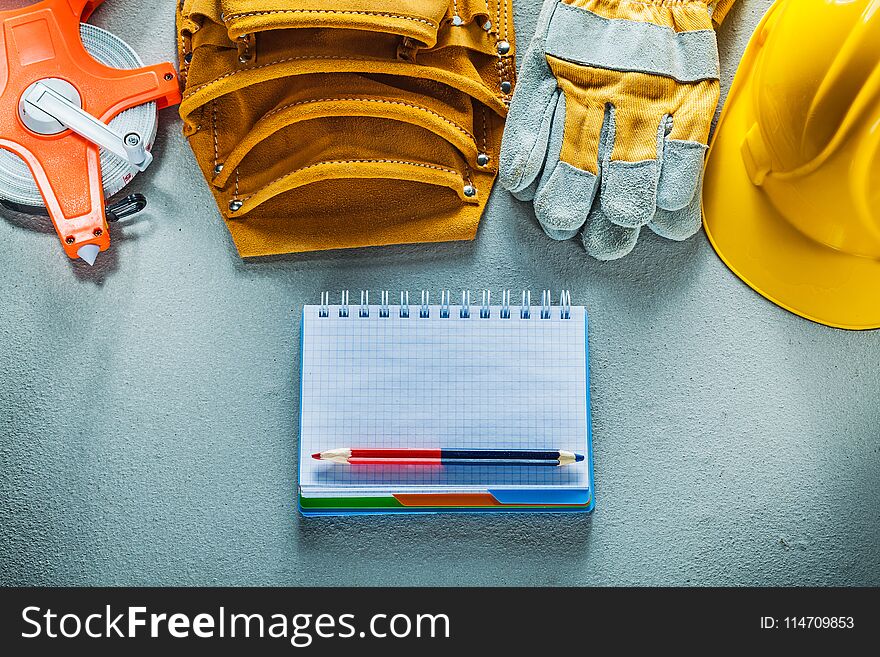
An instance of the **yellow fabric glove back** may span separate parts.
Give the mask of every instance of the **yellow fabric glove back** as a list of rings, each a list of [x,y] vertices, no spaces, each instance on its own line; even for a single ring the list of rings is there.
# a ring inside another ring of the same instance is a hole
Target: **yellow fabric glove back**
[[[522,200],[533,200],[537,217],[546,233],[555,239],[568,239],[580,233],[589,254],[601,260],[621,258],[632,250],[644,225],[663,237],[682,241],[698,231],[701,223],[699,190],[711,124],[720,94],[718,53],[713,23],[721,21],[734,0],[715,3],[704,0],[544,0],[536,35],[526,53],[503,144],[500,177],[503,185]]]

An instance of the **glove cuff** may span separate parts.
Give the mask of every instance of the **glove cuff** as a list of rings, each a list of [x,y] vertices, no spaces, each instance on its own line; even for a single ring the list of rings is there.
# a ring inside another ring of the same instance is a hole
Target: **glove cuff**
[[[592,13],[610,20],[624,20],[640,23],[648,23],[670,28],[677,32],[709,30],[718,25],[735,0],[556,0],[559,4],[570,9],[576,9]],[[712,19],[713,12],[718,18]]]
[[[680,7],[684,5],[703,5],[712,10],[715,5],[720,5],[724,4],[731,5],[736,0],[591,0],[562,0],[563,3],[585,8],[592,4],[603,5],[610,7],[621,8],[627,5],[634,5],[664,7]]]
[[[715,2],[709,4],[709,8],[711,12],[713,22],[716,27],[720,26],[723,22],[736,0],[715,0]]]

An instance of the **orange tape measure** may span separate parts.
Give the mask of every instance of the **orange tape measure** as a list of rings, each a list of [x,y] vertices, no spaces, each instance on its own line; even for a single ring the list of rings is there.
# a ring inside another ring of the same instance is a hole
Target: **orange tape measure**
[[[99,252],[110,248],[110,238],[100,155],[117,158],[132,174],[145,169],[153,159],[149,151],[153,136],[134,131],[119,133],[110,122],[122,112],[152,102],[160,109],[180,103],[181,98],[177,74],[171,63],[128,69],[114,68],[96,60],[83,44],[80,26],[104,0],[45,0],[29,6],[0,12],[0,147],[17,155],[27,165],[68,257],[93,263]],[[128,207],[111,208],[110,218],[142,209],[142,203],[131,199]]]

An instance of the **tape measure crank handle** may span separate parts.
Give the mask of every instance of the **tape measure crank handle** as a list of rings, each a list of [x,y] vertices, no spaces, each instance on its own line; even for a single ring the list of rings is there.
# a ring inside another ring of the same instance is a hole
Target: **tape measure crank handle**
[[[123,136],[81,108],[81,102],[75,89],[63,80],[46,79],[38,81],[29,88],[22,97],[20,108],[20,115],[23,123],[30,129],[39,134],[56,134],[62,130],[69,129],[118,157],[139,171],[145,171],[154,158],[147,150],[142,136],[133,131]],[[58,91],[67,91],[67,97]],[[77,99],[80,104],[71,101]]]

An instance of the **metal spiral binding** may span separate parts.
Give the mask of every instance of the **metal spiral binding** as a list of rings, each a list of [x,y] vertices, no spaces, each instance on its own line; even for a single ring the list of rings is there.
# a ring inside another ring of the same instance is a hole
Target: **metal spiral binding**
[[[506,290],[502,292],[502,305],[500,315],[502,319],[510,319],[510,290]]]
[[[559,320],[570,320],[572,316],[571,291],[561,290],[559,300]],[[548,320],[553,318],[553,302],[551,290],[542,290],[539,319]],[[491,290],[486,289],[481,291],[479,317],[483,319],[492,319]],[[511,319],[511,290],[502,290],[501,295],[501,304],[499,310],[499,318],[506,320]],[[471,291],[463,289],[459,314],[460,319],[469,319],[471,315]],[[442,290],[439,317],[445,319],[451,317],[451,291]],[[531,320],[531,291],[522,290],[522,303],[519,314],[522,320]],[[359,318],[369,318],[371,310],[368,290],[362,290],[358,312]],[[425,319],[431,316],[430,291],[422,290],[419,317]],[[381,319],[391,317],[389,291],[382,291],[378,314]],[[341,292],[341,298],[338,314],[340,318],[348,318],[350,314],[350,292],[346,290]],[[409,291],[400,291],[399,318],[410,318]],[[328,319],[330,312],[330,292],[322,292],[317,316]]]
[[[567,290],[563,290],[560,295],[560,318],[564,320],[571,320],[571,293]]]
[[[540,316],[542,320],[551,319],[552,292],[549,290],[543,290],[542,293],[542,301],[541,314]]]
[[[430,292],[423,290],[421,292],[421,303],[420,318],[430,318]]]

